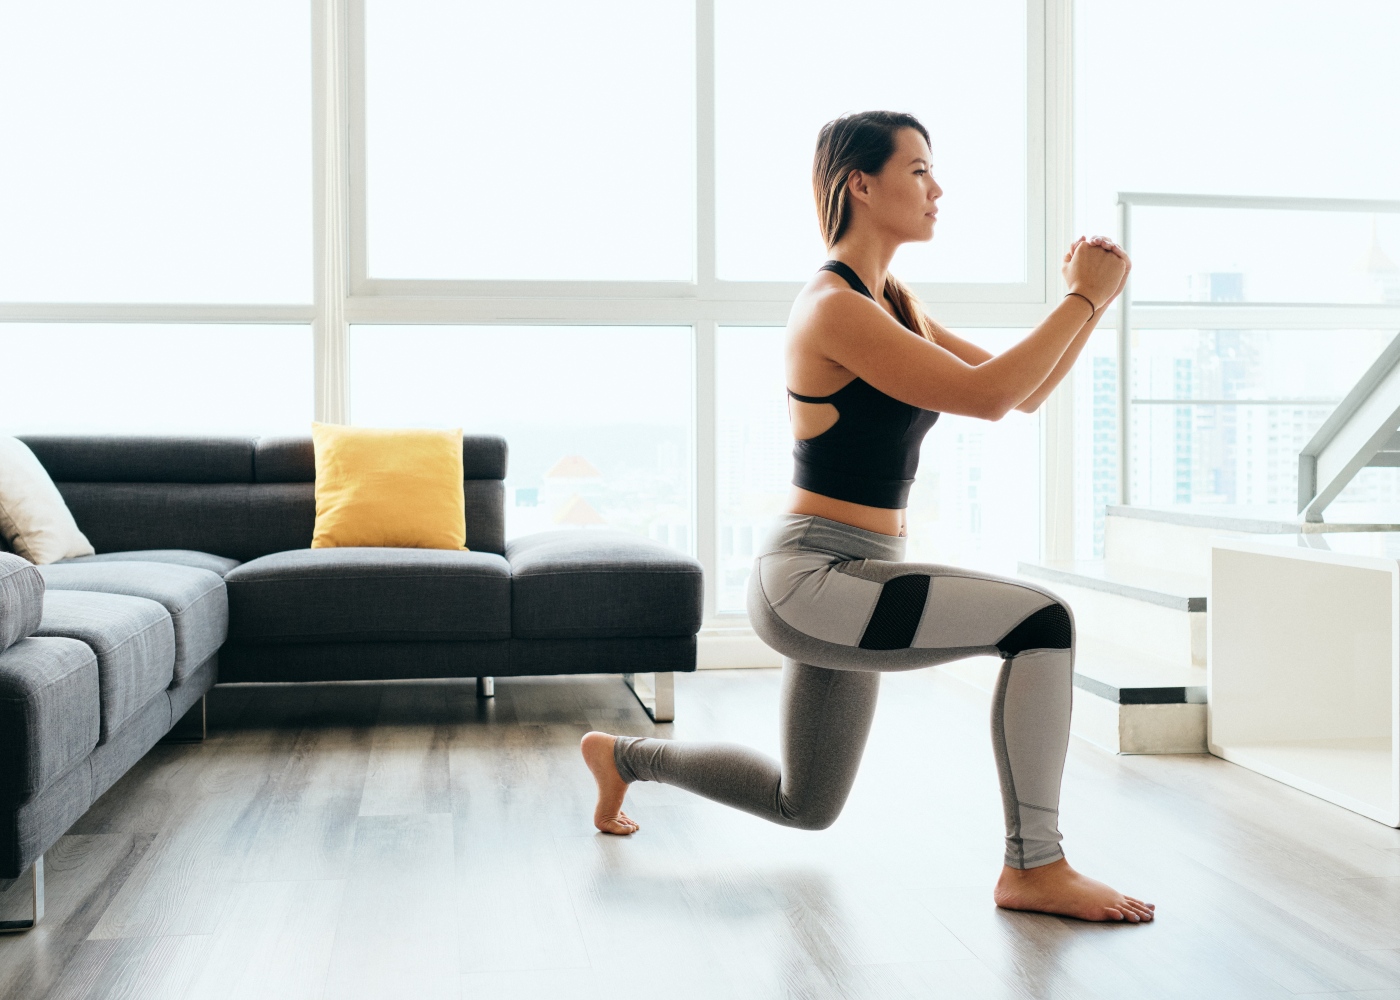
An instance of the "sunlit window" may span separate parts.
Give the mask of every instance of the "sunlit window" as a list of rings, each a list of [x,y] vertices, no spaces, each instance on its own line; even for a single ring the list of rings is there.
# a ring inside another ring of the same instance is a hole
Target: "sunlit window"
[[[528,4],[400,0],[370,0],[366,4],[366,45],[368,268],[371,277],[433,279],[524,279],[693,280],[695,230],[694,80],[695,16],[691,2],[618,0],[595,4],[549,0]]]
[[[307,302],[312,298],[311,42],[309,5],[262,0],[216,5],[155,0],[6,4],[0,11],[0,265],[0,300],[67,302]]]
[[[1025,280],[1026,188],[1026,5],[1024,0],[993,0],[971,4],[942,0],[882,0],[862,5],[859,31],[846,31],[852,8],[831,0],[803,4],[800,10],[781,0],[716,0],[716,119],[719,277],[738,280],[798,280],[825,260],[811,189],[812,157],[820,125],[847,112],[884,109],[914,113],[930,131],[935,176],[943,188],[937,237],[932,244],[906,247],[901,254],[901,277],[915,282],[1017,282]]]
[[[352,338],[352,385],[355,423],[368,426],[463,427],[467,433],[500,433],[508,442],[507,536],[558,528],[614,527],[636,532],[688,553],[694,550],[692,505],[691,334],[688,328],[356,326]]]
[[[0,434],[112,434],[309,435],[313,412],[312,336],[306,326],[264,326],[221,324],[44,324],[0,324],[0,352],[7,373],[0,394]]]

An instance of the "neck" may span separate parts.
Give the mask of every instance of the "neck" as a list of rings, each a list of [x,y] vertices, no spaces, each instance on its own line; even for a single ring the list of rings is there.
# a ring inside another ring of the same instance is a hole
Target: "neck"
[[[877,302],[883,302],[885,286],[891,262],[898,245],[873,237],[849,232],[830,249],[830,258],[840,261],[853,269],[870,290]]]

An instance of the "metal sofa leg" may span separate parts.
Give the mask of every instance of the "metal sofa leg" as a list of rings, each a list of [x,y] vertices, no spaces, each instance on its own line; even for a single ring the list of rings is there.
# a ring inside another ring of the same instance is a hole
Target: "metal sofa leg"
[[[201,742],[207,737],[207,696],[202,696],[172,728],[160,742],[167,743],[184,744]]]
[[[674,702],[674,672],[655,672],[647,674],[624,674],[622,678],[654,722],[673,722],[675,713]]]
[[[494,677],[476,677],[476,692],[478,698],[489,698],[494,697]]]
[[[31,865],[29,878],[32,902],[32,919],[10,920],[0,920],[0,933],[20,933],[33,929],[43,919],[45,899],[43,857],[41,856]],[[21,878],[13,881],[11,885],[26,881],[22,875]]]

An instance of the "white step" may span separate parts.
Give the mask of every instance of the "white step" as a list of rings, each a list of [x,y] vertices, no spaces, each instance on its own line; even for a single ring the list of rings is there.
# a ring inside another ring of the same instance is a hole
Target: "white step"
[[[1205,669],[1197,667],[1185,667],[1106,643],[1089,640],[1080,642],[1076,652],[1071,733],[1110,752],[1128,754],[1206,753]],[[938,669],[967,682],[991,695],[1002,661],[981,657],[942,665]]]
[[[1077,634],[1083,639],[1095,639],[1123,648],[1135,650],[1158,661],[1204,667],[1206,660],[1206,608],[1208,588],[1206,580],[1194,576],[1102,561],[1045,562],[1025,562],[1018,564],[1018,573],[1052,590],[1068,603],[1074,615]]]
[[[1369,505],[1334,503],[1328,509],[1326,523],[1302,523],[1295,511],[1286,506],[1213,505],[1158,507],[1109,505],[1105,510],[1104,559],[1110,563],[1141,566],[1208,579],[1210,572],[1210,539],[1216,537],[1352,532],[1398,531],[1400,524],[1391,524],[1397,512]]]

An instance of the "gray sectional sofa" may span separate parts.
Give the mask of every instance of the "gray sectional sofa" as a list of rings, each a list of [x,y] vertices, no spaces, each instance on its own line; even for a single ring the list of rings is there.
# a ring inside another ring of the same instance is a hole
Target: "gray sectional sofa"
[[[215,683],[476,677],[480,694],[489,695],[496,676],[586,673],[652,675],[647,709],[659,720],[671,719],[673,672],[694,670],[702,603],[702,571],[696,561],[631,534],[607,530],[555,530],[506,542],[504,535],[505,440],[471,435],[463,443],[468,551],[309,547],[314,523],[314,457],[310,439],[26,437],[98,554],[37,568],[14,555],[0,554],[0,887],[26,876],[34,890],[34,921],[42,914],[42,854],[151,747],[174,731],[203,736],[203,697]]]

